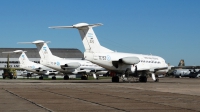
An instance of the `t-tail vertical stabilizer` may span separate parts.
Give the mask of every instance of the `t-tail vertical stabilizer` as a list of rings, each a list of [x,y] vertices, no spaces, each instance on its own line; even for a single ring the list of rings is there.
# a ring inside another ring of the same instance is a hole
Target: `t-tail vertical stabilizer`
[[[42,60],[43,59],[50,59],[52,56],[52,54],[48,46],[47,47],[47,43],[50,43],[48,42],[50,41],[46,42],[42,40],[38,40],[31,43],[36,45],[39,52],[39,54]]]
[[[46,41],[46,42],[42,40],[36,40],[38,41],[28,42],[19,42],[17,43],[24,44],[35,44],[36,45],[39,52],[39,54],[42,60],[47,60],[53,58],[51,57],[55,57],[56,56],[52,55],[52,53],[49,48],[47,44],[48,43],[51,41]]]
[[[104,24],[99,23],[95,24],[79,23],[77,24],[70,26],[60,26],[48,27],[51,28],[56,29],[71,28],[75,28],[79,30],[80,35],[82,39],[83,44],[85,48],[85,51],[88,52],[96,53],[105,52],[115,52],[100,45],[100,44],[93,30],[93,27],[95,27],[103,25]]]
[[[30,62],[28,58],[25,53],[27,51],[19,50],[14,50],[16,51],[2,52],[3,53],[12,53],[21,54],[19,58],[20,66],[21,67],[22,66],[23,67],[29,65]]]
[[[23,65],[21,64],[26,65],[30,62],[28,58],[25,53],[27,51],[17,50],[12,52],[17,53],[21,53],[21,54],[19,58],[20,66],[21,66]]]

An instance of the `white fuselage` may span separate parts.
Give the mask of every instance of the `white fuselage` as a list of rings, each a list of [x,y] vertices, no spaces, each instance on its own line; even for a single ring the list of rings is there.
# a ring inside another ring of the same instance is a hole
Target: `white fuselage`
[[[199,69],[195,69],[195,73],[193,69],[177,69],[173,71],[174,76],[177,77],[181,77],[179,76],[184,77],[189,77],[193,74],[198,72],[199,74]]]
[[[189,69],[177,69],[173,71],[174,76],[189,76],[190,72]]]
[[[48,71],[53,71],[53,70],[47,67],[40,64],[38,64],[30,61],[28,62],[24,63],[26,64],[20,63],[20,68],[24,69],[30,72],[32,72],[38,74],[49,75]],[[37,68],[40,68],[40,72],[37,71]]]
[[[72,60],[68,59],[56,58],[52,58],[51,60],[47,60],[41,59],[40,62],[42,64],[53,69],[60,71],[64,73],[71,74],[69,73],[76,74],[80,72],[85,72],[87,73],[91,71],[92,70],[105,70],[105,69],[101,67],[86,60]],[[62,70],[61,65],[64,65],[69,63],[73,63],[76,62],[80,63],[80,67],[76,68],[67,68],[63,69]]]
[[[124,72],[127,68],[131,69],[131,70],[133,74],[135,70],[135,66],[137,66],[137,69],[138,71],[155,69],[160,68],[168,67],[168,65],[166,64],[164,59],[160,57],[156,56],[148,55],[137,54],[125,53],[114,52],[102,53],[95,53],[85,52],[84,55],[86,60],[88,60],[111,71],[115,71],[120,73]],[[113,61],[120,61],[118,60],[125,57],[138,57],[140,60],[140,62],[134,65],[129,65],[122,63],[118,63],[118,67],[116,67],[113,65]],[[160,72],[167,72],[167,70],[160,70]]]

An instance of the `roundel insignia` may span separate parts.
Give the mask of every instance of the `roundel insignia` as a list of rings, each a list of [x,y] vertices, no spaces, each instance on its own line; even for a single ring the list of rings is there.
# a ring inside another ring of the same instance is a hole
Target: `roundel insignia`
[[[57,65],[60,66],[60,64],[61,63],[57,62]]]
[[[33,64],[32,69],[35,69],[35,66]]]
[[[108,61],[112,60],[111,59],[111,58],[108,54],[106,57],[107,62]]]

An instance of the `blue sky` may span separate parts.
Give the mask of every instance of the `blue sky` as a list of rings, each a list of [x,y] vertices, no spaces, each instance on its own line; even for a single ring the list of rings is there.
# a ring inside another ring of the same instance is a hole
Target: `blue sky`
[[[103,23],[104,25],[99,27],[93,28],[101,44],[102,45],[110,49],[120,52],[125,52],[157,55],[162,57],[169,63],[173,65],[177,65],[180,59],[184,59],[186,65],[200,65],[200,10],[200,0],[85,0],[87,1],[81,0],[0,0],[0,35],[1,41],[0,48],[8,48],[6,47],[14,48],[34,48],[34,45],[28,45],[16,44],[19,42],[41,40],[52,41],[49,45],[50,48],[79,48],[83,53],[84,48],[78,31],[74,29],[62,30],[58,30],[48,29],[49,26],[66,25],[71,25],[82,22],[93,23]]]

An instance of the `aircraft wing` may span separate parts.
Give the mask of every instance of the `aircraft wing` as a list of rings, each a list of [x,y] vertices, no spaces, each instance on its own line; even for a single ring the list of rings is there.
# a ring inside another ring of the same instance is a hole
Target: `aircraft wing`
[[[153,69],[157,71],[160,70],[164,70],[169,68],[167,67],[161,67],[163,68],[159,68]]]
[[[168,69],[168,67],[164,67],[160,68],[151,68],[153,69],[145,68],[137,70],[138,71],[151,71],[152,73],[152,71],[156,72],[156,71]]]
[[[177,67],[173,67],[170,69],[200,69],[200,66],[175,66]]]

